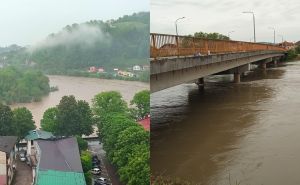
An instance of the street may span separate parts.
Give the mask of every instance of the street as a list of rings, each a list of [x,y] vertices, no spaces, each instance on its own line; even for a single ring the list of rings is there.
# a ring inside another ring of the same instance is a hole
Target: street
[[[99,140],[94,140],[92,141],[88,141],[88,149],[92,154],[96,154],[101,162],[101,171],[102,169],[101,175],[94,175],[93,182],[92,184],[94,185],[94,181],[98,178],[103,177],[107,179],[113,185],[123,185],[120,181],[116,170],[109,162],[106,158],[106,154],[104,150],[103,151],[103,146],[102,142],[100,145]]]

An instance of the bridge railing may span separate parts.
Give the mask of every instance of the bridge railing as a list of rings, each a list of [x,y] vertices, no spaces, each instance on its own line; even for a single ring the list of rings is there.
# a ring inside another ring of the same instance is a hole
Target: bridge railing
[[[224,40],[217,40],[197,38],[196,37],[182,36],[170,35],[164,34],[150,33],[150,57],[152,58],[167,57],[178,56],[205,55],[221,53],[245,52],[252,51],[270,50],[277,51],[285,51],[285,49],[281,47],[273,45],[267,44],[256,43],[236,41]]]

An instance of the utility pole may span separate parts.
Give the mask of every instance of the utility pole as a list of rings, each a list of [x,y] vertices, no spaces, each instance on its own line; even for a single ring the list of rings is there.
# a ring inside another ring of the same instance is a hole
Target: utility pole
[[[177,24],[178,20],[183,19],[186,17],[181,17],[175,20],[176,36],[178,36],[178,31]]]
[[[255,16],[254,12],[250,11],[245,11],[241,13],[248,13],[252,14],[253,19],[253,23],[254,35],[254,42],[256,42],[256,34],[255,21]]]
[[[275,28],[274,27],[270,27],[268,28],[273,30],[273,40],[275,41],[273,41],[275,45],[276,38],[275,37]]]

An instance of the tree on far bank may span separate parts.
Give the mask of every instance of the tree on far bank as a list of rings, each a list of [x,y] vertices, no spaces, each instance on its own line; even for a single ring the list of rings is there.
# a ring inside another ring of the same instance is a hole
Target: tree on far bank
[[[1,136],[14,135],[14,130],[15,132],[13,121],[13,113],[9,106],[4,105],[0,103],[0,134]]]
[[[219,33],[214,32],[212,33],[199,32],[195,32],[194,35],[194,37],[198,38],[209,39],[225,40],[229,40],[231,39],[227,36]]]
[[[17,108],[13,110],[13,120],[14,126],[16,130],[15,129],[16,136],[20,139],[24,138],[30,130],[32,130],[36,128],[35,123],[33,120],[33,118],[32,114],[27,108],[23,107],[21,108]]]

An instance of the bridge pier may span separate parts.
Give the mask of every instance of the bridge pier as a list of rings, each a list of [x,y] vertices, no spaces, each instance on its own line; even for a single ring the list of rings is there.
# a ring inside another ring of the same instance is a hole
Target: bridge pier
[[[268,62],[264,61],[260,64],[260,68],[265,70],[267,67],[267,63]]]
[[[277,67],[278,65],[278,60],[276,58],[273,62],[274,67]]]
[[[196,84],[198,85],[198,89],[202,91],[203,89],[204,91],[204,78],[198,78]]]
[[[240,83],[240,73],[239,72],[235,72],[234,75],[234,83]]]

